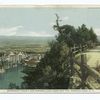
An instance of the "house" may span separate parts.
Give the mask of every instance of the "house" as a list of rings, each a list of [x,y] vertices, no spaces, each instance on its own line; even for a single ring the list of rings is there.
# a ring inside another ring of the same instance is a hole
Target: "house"
[[[27,65],[30,67],[36,67],[37,62],[38,63],[36,59],[33,58],[29,60],[25,60],[24,63],[27,67]]]

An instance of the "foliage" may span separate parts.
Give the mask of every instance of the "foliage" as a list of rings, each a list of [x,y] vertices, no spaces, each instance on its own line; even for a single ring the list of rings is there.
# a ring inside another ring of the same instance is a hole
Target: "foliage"
[[[67,53],[62,51],[66,51],[68,47],[63,44],[64,43],[60,44],[57,42],[53,43],[52,42],[51,49],[51,50],[45,54],[44,58],[41,59],[40,63],[38,63],[36,68],[31,69],[31,71],[29,71],[29,74],[28,71],[26,71],[24,72],[28,74],[23,78],[24,79],[24,83],[27,83],[27,86],[29,86],[24,88],[68,88],[67,83],[68,85],[68,81],[69,81],[67,77],[69,77],[68,75],[66,78],[66,74],[67,75],[69,70],[67,69],[66,68],[67,65],[64,64],[67,64],[67,61],[63,60],[66,59],[67,55]],[[45,87],[45,84],[49,84],[47,85]]]
[[[19,89],[19,85],[18,87],[15,83],[10,83],[9,85],[9,89]]]
[[[51,42],[50,45],[50,51],[46,52],[44,58],[43,57],[37,65],[36,68],[28,68],[27,66],[23,72],[27,75],[23,77],[24,81],[22,84],[22,85],[24,88],[28,88],[32,89],[33,88],[38,89],[45,89],[43,88],[52,89],[67,89],[69,87],[69,83],[70,79],[71,69],[69,63],[69,52],[70,48],[74,46],[75,45],[79,46],[82,45],[90,43],[95,43],[97,40],[97,38],[92,28],[88,29],[84,24],[77,28],[77,29],[73,26],[69,25],[65,25],[59,26],[58,19],[56,20],[57,24],[57,25],[54,26],[54,28],[57,32],[58,30],[58,36],[56,36],[56,40]]]

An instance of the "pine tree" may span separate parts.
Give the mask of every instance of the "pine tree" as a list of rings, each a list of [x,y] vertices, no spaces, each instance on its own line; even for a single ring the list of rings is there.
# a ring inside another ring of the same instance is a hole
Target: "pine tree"
[[[31,69],[27,67],[23,71],[26,75],[23,77],[24,81],[22,84],[22,88],[39,89],[67,89],[69,86],[70,77],[71,73],[71,69],[69,65],[70,61],[69,54],[70,47],[71,48],[75,45],[79,46],[82,45],[87,44],[90,40],[94,42],[96,41],[96,36],[95,34],[92,29],[89,30],[84,24],[76,30],[75,27],[70,25],[64,25],[60,26],[59,23],[59,17],[56,13],[57,20],[56,21],[56,25],[54,25],[54,28],[58,33],[57,37],[56,35],[56,40],[51,42],[50,45],[50,49],[47,53],[46,51],[44,58],[42,58],[35,68],[31,68]],[[93,36],[95,35],[95,37]]]

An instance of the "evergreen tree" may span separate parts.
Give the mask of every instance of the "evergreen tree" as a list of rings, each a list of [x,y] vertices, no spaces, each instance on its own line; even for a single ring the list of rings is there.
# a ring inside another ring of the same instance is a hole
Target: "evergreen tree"
[[[79,26],[78,29],[74,29],[76,28],[70,25],[64,25],[60,26],[59,23],[59,18],[57,14],[56,17],[57,15],[56,25],[54,25],[54,28],[57,32],[58,30],[58,36],[56,36],[56,40],[51,42],[50,45],[50,49],[47,53],[46,51],[44,58],[43,57],[37,65],[36,68],[30,68],[26,67],[23,72],[26,74],[23,78],[24,80],[24,82],[22,84],[22,88],[39,89],[67,89],[69,87],[69,83],[71,74],[71,69],[69,65],[70,62],[69,53],[70,48],[74,46],[75,45],[79,46],[82,45],[86,44],[90,41],[96,42],[96,36],[92,28],[90,29],[87,28],[86,25],[83,24],[80,28]]]

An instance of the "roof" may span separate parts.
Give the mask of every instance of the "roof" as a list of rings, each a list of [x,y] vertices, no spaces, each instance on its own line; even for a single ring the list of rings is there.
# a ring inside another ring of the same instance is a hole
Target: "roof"
[[[37,64],[37,60],[33,58],[31,60],[27,61],[25,61],[26,63],[30,65],[35,64]]]
[[[19,52],[18,56],[19,55],[23,55],[22,52]]]
[[[9,55],[11,56],[16,55],[12,52],[11,51]]]

